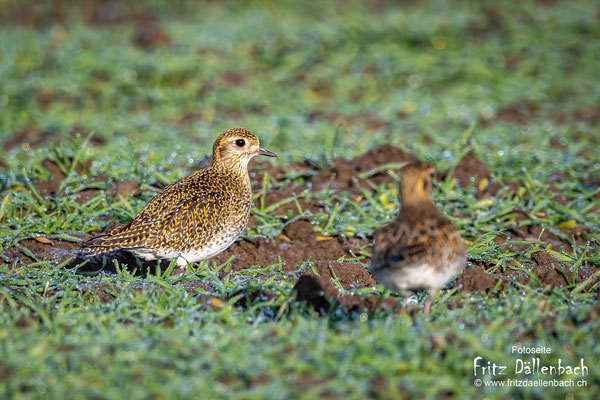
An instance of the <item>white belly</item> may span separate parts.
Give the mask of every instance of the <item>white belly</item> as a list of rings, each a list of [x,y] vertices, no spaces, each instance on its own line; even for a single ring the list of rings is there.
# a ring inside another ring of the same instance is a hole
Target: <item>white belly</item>
[[[188,263],[192,263],[211,258],[222,252],[232,244],[234,243],[238,236],[231,236],[229,237],[215,238],[211,245],[198,250],[192,250],[178,254],[177,265],[180,266],[184,266]]]
[[[239,233],[236,235],[231,232],[222,232],[211,240],[208,244],[201,248],[178,252],[173,250],[167,249],[137,248],[127,250],[140,258],[147,260],[166,259],[170,259],[177,258],[177,265],[181,267],[185,266],[189,263],[193,263],[211,258],[218,254],[233,244],[239,235]]]
[[[427,263],[418,263],[398,269],[387,268],[379,270],[373,271],[373,275],[382,285],[395,292],[405,292],[409,290],[420,290],[431,289],[438,290],[445,286],[448,282],[455,278],[464,266],[466,260],[462,259],[458,259],[453,261],[441,270],[437,270]]]

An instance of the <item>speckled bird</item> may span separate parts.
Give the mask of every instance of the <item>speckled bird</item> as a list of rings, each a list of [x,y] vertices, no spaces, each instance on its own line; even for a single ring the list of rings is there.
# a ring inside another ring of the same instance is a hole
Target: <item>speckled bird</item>
[[[464,268],[466,261],[466,251],[464,241],[454,225],[435,204],[431,196],[432,181],[434,169],[429,162],[416,162],[404,166],[401,170],[402,176],[400,184],[399,197],[401,208],[399,213],[393,221],[375,232],[375,244],[370,269],[375,278],[389,290],[406,295],[408,290],[431,290],[425,305],[424,313],[428,315],[434,294],[456,276]]]
[[[107,233],[91,239],[83,244],[82,252],[84,256],[91,256],[117,250],[125,250],[145,260],[170,259],[177,258],[177,265],[181,266],[213,257],[228,247],[238,238],[248,221],[252,202],[250,182],[247,165],[254,156],[260,155],[275,157],[274,153],[260,148],[259,141],[255,134],[241,127],[227,130],[218,136],[213,146],[213,161],[211,166],[197,171],[169,185],[157,195],[131,220]]]

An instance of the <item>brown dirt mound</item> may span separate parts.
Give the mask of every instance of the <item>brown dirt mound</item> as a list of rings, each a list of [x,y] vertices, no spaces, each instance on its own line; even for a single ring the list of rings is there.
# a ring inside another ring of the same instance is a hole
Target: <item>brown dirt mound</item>
[[[338,237],[319,237],[308,220],[300,220],[286,226],[282,235],[274,238],[258,238],[251,241],[247,240],[238,241],[213,259],[218,264],[226,262],[231,256],[235,257],[231,265],[232,270],[236,271],[249,268],[257,265],[266,266],[277,264],[281,259],[281,268],[283,272],[291,272],[296,270],[304,263],[309,260],[320,276],[332,278],[334,273],[343,287],[347,289],[354,285],[358,287],[367,287],[377,285],[375,281],[362,265],[354,263],[337,261],[341,257],[350,255],[351,242],[343,243]],[[305,268],[311,270],[310,265]]]
[[[509,106],[501,108],[496,111],[495,115],[490,118],[480,118],[478,122],[481,127],[487,127],[494,123],[498,122],[519,125],[528,125],[530,117],[536,114],[539,108],[537,104],[525,101],[521,104],[514,106]],[[520,63],[523,59],[521,54],[513,54],[508,56],[507,63],[509,68],[516,64]]]
[[[311,275],[305,275],[300,277],[294,287],[297,294],[295,299],[300,302],[305,302],[319,312],[326,312],[331,307],[332,303],[338,296],[338,291],[330,279],[323,277]]]
[[[391,312],[395,314],[406,311],[411,313],[411,315],[418,310],[418,307],[404,306],[402,305],[401,301],[394,297],[388,296],[380,299],[381,295],[372,294],[374,295],[363,296],[357,295],[346,295],[340,296],[337,300],[338,304],[346,311],[351,312],[385,311]]]
[[[574,273],[566,268],[555,258],[545,251],[540,250],[531,254],[532,263],[520,263],[524,269],[502,268],[497,269],[493,274],[486,271],[492,266],[482,262],[473,262],[473,268],[466,268],[458,277],[453,286],[459,288],[459,292],[469,292],[476,291],[489,293],[502,279],[498,289],[501,291],[516,283],[537,287],[546,288],[563,287],[569,284],[567,277],[571,283],[576,284],[584,282],[597,273],[598,269],[595,265],[581,266]],[[584,290],[591,290],[595,282],[590,282]],[[509,266],[515,266],[514,261],[508,261]],[[535,275],[533,279],[527,271],[529,271]]]
[[[36,238],[20,240],[19,244],[30,251],[38,260],[33,259],[20,248],[15,246],[1,253],[9,259],[8,264],[11,265],[16,262],[19,265],[28,265],[38,261],[46,261],[65,260],[73,256],[74,252],[81,246],[77,243],[60,240],[49,239],[41,236]]]
[[[364,297],[357,295],[344,295],[340,296],[337,289],[330,279],[322,276],[309,275],[305,275],[300,277],[294,287],[296,294],[296,300],[300,302],[304,302],[315,309],[319,314],[324,314],[334,307],[341,306],[344,310],[352,312],[359,312],[383,310],[395,312],[403,310],[400,301],[390,296],[381,299],[379,295],[372,295]]]
[[[458,163],[452,173],[452,178],[457,179],[458,186],[462,188],[466,188],[474,182],[477,189],[482,179],[490,180],[492,175],[492,171],[487,165],[470,153],[467,153]]]
[[[506,216],[513,221],[507,230],[511,235],[511,239],[515,241],[522,240],[532,242],[536,242],[539,237],[541,241],[554,245],[558,249],[564,247],[565,251],[572,252],[573,248],[571,242],[564,239],[548,229],[543,229],[536,220],[524,210],[516,209]],[[568,229],[558,227],[554,227],[554,230],[562,233],[567,237],[574,237],[577,245],[582,245],[586,243],[586,236],[588,232],[584,227],[575,227]]]
[[[528,119],[526,114],[521,107],[505,107],[507,108],[502,108],[497,111],[496,116],[497,120],[508,123],[511,123],[521,125],[528,125]]]
[[[595,123],[600,121],[600,106],[588,106],[575,111],[575,117],[579,120],[591,123]]]
[[[6,141],[3,144],[5,151],[9,151],[16,147],[23,146],[24,149],[35,147],[51,142],[56,137],[56,132],[49,130],[36,130],[32,128],[25,128],[16,133]]]
[[[553,287],[559,287],[566,286],[567,282],[562,274],[555,269],[544,265],[537,265],[533,267],[533,271],[540,280],[541,284],[545,286],[549,285]]]
[[[51,198],[55,198],[62,194],[60,192],[61,185],[66,176],[65,171],[59,167],[57,163],[49,159],[42,160],[42,165],[51,176],[48,180],[37,179],[31,183],[41,196],[48,196]],[[137,181],[129,180],[114,181],[114,185],[108,193],[117,199],[121,196],[124,197],[137,193],[140,186]],[[80,204],[87,202],[98,194],[99,189],[85,188],[70,195],[75,196],[75,201]],[[85,164],[77,163],[73,170],[78,174],[86,174],[92,164],[88,160]],[[109,178],[104,174],[100,174],[91,178],[89,184],[100,182],[108,182]],[[72,163],[74,159],[70,158],[68,164]]]
[[[168,45],[171,43],[171,39],[160,27],[155,21],[149,19],[143,20],[138,23],[132,38],[132,42],[139,47],[148,50]]]
[[[476,198],[480,199],[484,197],[492,197],[497,196],[500,191],[505,188],[507,194],[516,194],[522,186],[519,182],[508,181],[501,183],[493,179],[492,170],[483,162],[469,152],[462,157],[451,172],[451,177],[457,180],[458,187],[465,189],[473,183],[473,190]],[[436,174],[437,179],[441,181],[446,179],[448,175],[448,171],[438,171]],[[501,196],[505,197],[505,193]]]
[[[140,186],[138,182],[133,180],[124,180],[115,182],[113,192],[116,198],[118,196],[125,197],[135,194],[139,191]]]
[[[496,280],[494,276],[486,272],[481,268],[474,267],[476,268],[466,268],[457,278],[454,284],[454,287],[458,287],[460,292],[491,292],[496,284]]]
[[[321,189],[327,186],[331,180],[334,174],[336,179],[332,182],[332,188],[338,190],[348,190],[355,189],[358,185],[367,186],[366,179],[362,179],[358,177],[361,173],[367,173],[382,165],[390,163],[396,163],[413,162],[417,160],[415,156],[389,144],[370,150],[363,155],[351,160],[346,160],[339,158],[334,159],[334,166],[326,170],[314,177],[311,181],[317,189]],[[373,174],[369,179],[378,185],[393,179],[384,171]]]

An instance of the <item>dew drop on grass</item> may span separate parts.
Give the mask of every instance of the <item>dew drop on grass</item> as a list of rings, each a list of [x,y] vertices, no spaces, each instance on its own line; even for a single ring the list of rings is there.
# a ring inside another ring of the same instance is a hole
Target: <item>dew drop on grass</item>
[[[407,82],[410,88],[413,89],[418,89],[422,84],[422,80],[420,76],[415,74],[408,77]]]
[[[492,107],[490,106],[483,106],[480,112],[483,118],[484,117],[485,119],[489,119],[493,117],[494,113],[494,111]]]
[[[553,129],[553,124],[549,121],[544,121],[546,122],[542,123],[542,128],[547,131],[549,131]]]

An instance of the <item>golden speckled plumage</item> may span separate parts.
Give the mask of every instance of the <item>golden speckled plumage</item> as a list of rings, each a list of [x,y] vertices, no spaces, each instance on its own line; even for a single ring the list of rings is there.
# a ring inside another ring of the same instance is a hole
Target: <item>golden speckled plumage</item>
[[[425,162],[416,162],[402,168],[402,179],[400,183],[400,192],[401,210],[392,222],[375,232],[375,243],[370,269],[377,280],[390,290],[397,292],[404,292],[408,290],[418,290],[431,289],[424,312],[429,313],[433,293],[443,287],[463,269],[466,261],[466,251],[463,239],[457,229],[436,205],[431,197],[433,166]]]
[[[169,185],[149,202],[133,219],[105,234],[94,238],[84,243],[83,254],[89,256],[116,250],[125,250],[147,260],[177,258],[178,266],[212,257],[229,246],[240,234],[247,223],[252,203],[251,190],[247,167],[249,160],[256,155],[276,156],[274,154],[260,148],[258,139],[250,130],[235,128],[223,132],[216,140],[213,147],[213,163],[211,167],[197,171]]]

